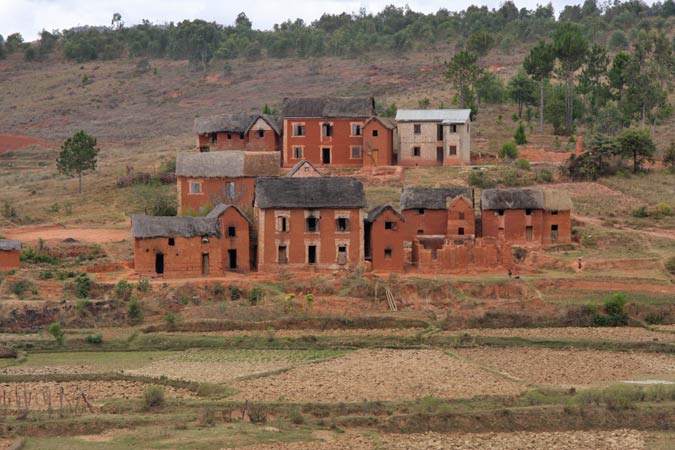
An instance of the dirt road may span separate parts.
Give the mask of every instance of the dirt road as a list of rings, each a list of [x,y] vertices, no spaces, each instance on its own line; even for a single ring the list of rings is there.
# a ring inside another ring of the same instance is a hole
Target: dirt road
[[[61,225],[48,225],[46,226],[32,226],[1,229],[0,234],[6,238],[19,240],[25,243],[36,243],[41,239],[48,241],[63,240],[69,238],[75,239],[81,242],[90,243],[105,243],[122,241],[130,238],[130,232],[128,228],[102,228],[98,229],[90,228],[67,228]]]

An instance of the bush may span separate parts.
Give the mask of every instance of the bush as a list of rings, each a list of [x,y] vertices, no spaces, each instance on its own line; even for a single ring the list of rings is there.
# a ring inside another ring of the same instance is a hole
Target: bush
[[[103,340],[102,334],[93,334],[95,335],[90,335],[86,336],[85,341],[90,344],[100,344],[104,341]]]
[[[532,170],[529,162],[527,159],[521,158],[522,159],[518,159],[515,163],[515,166],[519,169],[528,171]]]
[[[48,254],[36,251],[33,247],[28,247],[22,250],[20,258],[22,262],[27,262],[37,264],[50,264],[54,265],[59,263],[59,258]]]
[[[514,142],[518,145],[523,145],[527,143],[524,124],[520,122],[519,126],[518,126],[514,135]]]
[[[623,310],[626,302],[625,295],[621,293],[615,293],[606,299],[604,307],[605,315],[598,313],[594,318],[592,323],[596,326],[610,326],[614,327],[619,326],[624,326],[628,324],[628,314]]]
[[[11,283],[10,291],[15,295],[21,299],[23,298],[26,291],[27,291],[36,296],[38,293],[37,287],[31,282],[27,280],[18,280]]]
[[[143,318],[141,308],[136,298],[132,298],[127,311],[127,316],[130,322],[134,324],[142,322]]]
[[[655,214],[658,216],[672,216],[673,212],[672,208],[670,204],[663,202],[661,202],[656,205],[655,210]]]
[[[234,301],[239,300],[242,296],[242,291],[238,286],[234,285],[230,285],[229,289],[230,291],[230,297],[232,301]]]
[[[150,291],[151,289],[151,285],[148,279],[144,278],[141,278],[138,283],[137,286],[137,290],[141,292],[146,293]]]
[[[649,214],[646,206],[642,206],[635,209],[631,213],[633,217],[640,218],[645,218],[649,216]]]
[[[472,171],[469,175],[469,179],[468,181],[470,186],[477,187],[481,189],[488,189],[496,187],[496,182],[488,176],[487,172],[477,171]]]
[[[668,272],[672,275],[675,275],[675,256],[671,257],[665,262],[665,267]]]
[[[311,308],[315,299],[315,297],[314,295],[310,293],[311,294],[307,294],[305,298],[307,305],[308,309],[312,309]]]
[[[55,322],[50,325],[48,329],[48,333],[53,336],[58,346],[63,346],[64,342],[64,338],[65,334],[60,324]]]
[[[120,280],[115,286],[114,290],[115,296],[118,300],[128,301],[130,298],[133,290],[133,286],[129,282],[125,280]]]
[[[536,181],[542,183],[549,183],[553,181],[553,174],[551,170],[549,169],[543,169],[536,173]]]
[[[164,391],[162,387],[158,386],[152,386],[145,390],[144,395],[144,406],[146,410],[153,409],[157,409],[163,407],[165,403]]]
[[[255,305],[260,301],[261,301],[263,297],[263,290],[257,287],[254,287],[248,294],[247,298],[251,305]]]
[[[172,313],[167,313],[163,318],[163,319],[167,325],[168,330],[174,330],[176,326],[178,320],[176,315]]]
[[[91,279],[87,275],[83,274],[77,278],[76,277],[75,284],[75,293],[76,297],[81,298],[87,298],[90,293],[92,285]]]
[[[77,302],[76,307],[76,311],[81,315],[83,315],[89,312],[89,308],[91,305],[91,301],[87,299],[82,299]]]
[[[213,287],[213,293],[216,298],[219,298],[223,296],[225,291],[223,286],[221,283],[217,282]]]
[[[42,271],[41,273],[40,271],[39,278],[42,280],[48,280],[53,278],[54,277],[54,273],[51,271]]]
[[[248,415],[250,422],[256,424],[263,424],[267,422],[267,415],[262,405],[251,405],[249,408]]]
[[[503,144],[499,152],[499,157],[503,159],[508,157],[510,159],[516,159],[518,155],[517,145],[512,142],[508,142]]]

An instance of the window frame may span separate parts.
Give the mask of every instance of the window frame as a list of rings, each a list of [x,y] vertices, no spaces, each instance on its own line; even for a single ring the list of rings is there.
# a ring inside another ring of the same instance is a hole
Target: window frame
[[[421,157],[421,146],[413,146],[412,151],[412,156],[415,157]]]
[[[421,135],[421,124],[413,124],[413,134],[416,135]]]
[[[228,226],[228,237],[233,238],[233,237],[237,237],[236,228],[236,226]]]
[[[203,195],[202,182],[203,181],[190,180],[188,183],[188,193],[191,195]],[[198,186],[197,190],[194,189],[194,186]]]
[[[350,159],[362,159],[362,147],[359,145],[352,145],[354,146],[350,146]],[[354,152],[357,148],[358,150],[358,156],[354,156]]]

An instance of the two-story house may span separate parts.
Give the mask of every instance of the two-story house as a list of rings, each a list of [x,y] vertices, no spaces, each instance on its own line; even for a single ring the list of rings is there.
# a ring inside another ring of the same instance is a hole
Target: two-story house
[[[265,114],[250,114],[238,113],[236,114],[223,114],[201,117],[197,117],[194,122],[193,131],[197,136],[197,148],[202,152],[229,150],[264,151],[281,151],[281,121],[279,117]]]
[[[286,269],[299,270],[324,269],[328,270],[353,269],[364,260],[364,209],[366,205],[365,193],[361,181],[346,177],[265,177],[257,179],[255,195],[255,220],[258,237],[258,270],[263,271],[276,271]]]
[[[470,162],[470,118],[471,110],[466,109],[418,110],[398,109],[396,117],[397,129],[399,144],[398,164],[404,166],[428,166],[435,165],[439,166],[458,165]]]

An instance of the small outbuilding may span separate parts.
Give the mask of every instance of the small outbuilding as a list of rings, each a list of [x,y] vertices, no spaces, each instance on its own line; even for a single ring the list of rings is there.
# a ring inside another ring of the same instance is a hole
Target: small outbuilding
[[[273,115],[236,113],[234,114],[221,114],[195,118],[193,130],[197,137],[197,145],[200,152],[229,150],[266,151],[281,151],[281,130],[282,124],[280,118]]]
[[[0,239],[0,271],[8,271],[18,269],[20,266],[21,242],[16,240],[4,239]]]

